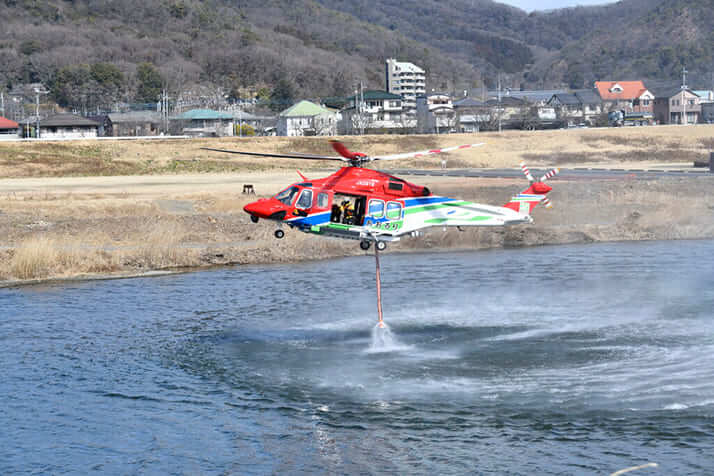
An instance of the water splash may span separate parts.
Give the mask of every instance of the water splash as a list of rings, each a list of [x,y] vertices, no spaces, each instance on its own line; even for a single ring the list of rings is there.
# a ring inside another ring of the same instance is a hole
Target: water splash
[[[367,352],[369,353],[392,352],[396,352],[411,349],[411,346],[405,345],[399,342],[390,329],[386,324],[378,324],[372,329],[371,336],[371,344]]]

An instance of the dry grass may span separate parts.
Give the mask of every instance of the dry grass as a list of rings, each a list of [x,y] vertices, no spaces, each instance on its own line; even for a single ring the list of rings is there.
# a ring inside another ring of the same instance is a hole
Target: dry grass
[[[160,223],[148,231],[137,250],[128,254],[125,259],[145,269],[162,269],[174,267],[191,266],[198,264],[195,251],[180,246],[186,234],[185,229],[176,223]]]
[[[59,240],[44,236],[36,236],[28,239],[21,243],[15,250],[10,261],[9,269],[3,273],[18,279],[40,279],[50,277],[72,276],[89,273],[110,272],[119,269],[120,265],[118,258],[101,249],[90,248],[78,242],[69,240]]]
[[[28,279],[43,278],[49,276],[56,264],[57,260],[57,251],[53,241],[45,237],[34,237],[22,243],[16,250],[10,264],[10,274],[19,279]]]

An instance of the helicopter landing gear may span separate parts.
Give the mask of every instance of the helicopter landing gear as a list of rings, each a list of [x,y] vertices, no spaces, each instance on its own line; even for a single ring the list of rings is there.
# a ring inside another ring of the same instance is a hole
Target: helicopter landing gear
[[[362,240],[360,243],[360,248],[365,251],[366,251],[370,248],[371,244],[370,242],[366,240]]]
[[[280,239],[281,239],[285,236],[285,232],[283,230],[279,229],[276,229],[274,233],[275,238]]]
[[[255,216],[256,215],[251,215],[250,218],[251,222],[256,223],[260,222],[259,221],[259,217]]]
[[[386,249],[387,245],[387,243],[383,241],[376,241],[375,244],[376,249],[379,251],[383,251]]]

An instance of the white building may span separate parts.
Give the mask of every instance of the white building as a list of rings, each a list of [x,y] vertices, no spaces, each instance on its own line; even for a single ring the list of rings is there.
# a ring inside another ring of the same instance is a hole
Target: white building
[[[407,132],[415,127],[417,121],[412,117],[408,117],[404,114],[402,96],[378,90],[367,90],[358,95],[347,98],[349,105],[341,111],[342,117],[339,124],[339,131],[343,134],[357,134],[366,133]]]
[[[453,132],[457,132],[457,122],[453,104],[450,96],[442,93],[436,93],[428,95],[421,95],[417,97],[417,113],[418,131],[421,133],[437,134]]]
[[[277,126],[277,135],[282,136],[316,136],[314,135],[326,136],[335,135],[337,131],[337,122],[338,118],[337,114],[321,106],[306,100],[302,100],[280,113],[278,117]]]
[[[394,59],[386,59],[386,90],[391,93],[401,95],[403,99],[403,105],[404,109],[407,114],[416,114],[416,97],[426,93],[425,84],[425,71],[412,63],[406,62],[399,62]]]
[[[39,121],[40,130],[39,137],[43,139],[76,139],[97,137],[98,133],[99,123],[74,114],[55,114]],[[30,127],[35,125],[31,122],[29,122]]]

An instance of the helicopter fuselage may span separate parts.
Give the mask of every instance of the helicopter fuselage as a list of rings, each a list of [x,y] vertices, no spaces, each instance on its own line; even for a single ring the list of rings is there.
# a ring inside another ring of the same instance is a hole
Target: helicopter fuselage
[[[403,235],[416,234],[423,229],[435,226],[499,226],[531,222],[530,215],[505,207],[485,205],[447,197],[433,195],[427,187],[414,184],[380,171],[358,167],[344,167],[326,178],[299,182],[291,185],[273,197],[252,202],[243,208],[256,221],[263,219],[273,220],[308,233],[358,240],[363,242],[396,241]]]

